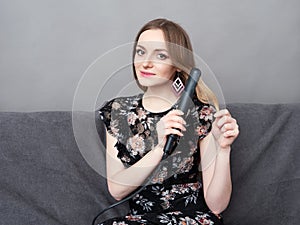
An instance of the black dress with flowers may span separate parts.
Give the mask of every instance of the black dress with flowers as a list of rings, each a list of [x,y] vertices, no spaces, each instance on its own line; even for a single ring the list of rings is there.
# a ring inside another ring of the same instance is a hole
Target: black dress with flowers
[[[205,104],[194,98],[193,101],[194,105],[190,107],[184,118],[187,123],[185,128],[187,128],[176,149],[169,157],[162,161],[146,188],[129,201],[130,211],[126,216],[110,219],[100,224],[102,225],[153,224],[196,224],[203,225],[222,224],[221,219],[209,211],[204,199],[201,172],[199,171],[200,159],[200,154],[198,144],[198,140],[204,138],[211,129],[211,126],[215,109],[211,105]],[[142,104],[142,94],[130,97],[123,97],[114,99],[106,103],[98,112],[100,117],[104,122],[109,133],[118,140],[115,146],[118,150],[118,157],[126,167],[133,165],[152,149],[157,143],[156,123],[171,110],[177,107],[176,103],[170,110],[159,113],[154,113],[146,110]]]

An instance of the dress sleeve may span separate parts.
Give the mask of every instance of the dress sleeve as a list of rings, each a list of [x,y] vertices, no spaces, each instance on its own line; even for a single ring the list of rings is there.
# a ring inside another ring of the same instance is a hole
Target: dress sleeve
[[[115,137],[117,141],[115,146],[118,151],[117,157],[123,162],[125,166],[133,165],[136,161],[136,158],[132,156],[131,149],[127,147],[128,140],[131,134],[130,128],[128,124],[127,118],[128,114],[128,102],[122,98],[116,98],[104,103],[102,107],[101,107],[96,111],[97,117],[96,115],[96,120],[99,124],[103,122],[105,126],[108,133]]]
[[[211,130],[213,121],[214,121],[214,116],[213,116],[216,111],[215,107],[213,105],[207,104],[203,104],[202,102],[202,104],[197,106],[196,109],[196,114],[198,118],[198,122],[195,125],[195,129],[196,133],[200,140],[207,136],[208,134]]]
[[[117,122],[114,118],[116,113],[118,109],[115,104],[119,104],[114,100],[110,100],[110,101],[105,102],[101,108],[97,110],[98,118],[95,118],[99,120],[100,119],[104,124],[109,134],[110,134],[114,137],[118,137]]]

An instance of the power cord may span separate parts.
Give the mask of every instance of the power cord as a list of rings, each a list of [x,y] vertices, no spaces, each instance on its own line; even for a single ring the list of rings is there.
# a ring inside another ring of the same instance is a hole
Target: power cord
[[[142,191],[149,185],[156,174],[161,168],[163,164],[160,163],[154,171],[150,177],[149,176],[146,182],[145,182],[143,186],[142,186],[134,192],[125,198],[120,201],[115,203],[104,209],[95,216],[93,220],[92,225],[95,225],[96,220],[98,219],[100,215],[101,215],[105,212],[125,202],[129,200],[138,194]]]

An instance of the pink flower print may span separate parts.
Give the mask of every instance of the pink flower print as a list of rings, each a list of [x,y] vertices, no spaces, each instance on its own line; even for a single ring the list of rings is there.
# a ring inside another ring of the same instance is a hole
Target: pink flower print
[[[146,113],[142,108],[138,108],[140,109],[137,109],[138,118],[141,120],[144,119],[146,119]]]
[[[207,214],[201,214],[203,215],[198,215],[195,219],[202,225],[213,225],[214,223],[208,219],[206,218],[210,216]]]
[[[132,153],[133,155],[137,155],[138,154],[143,155],[143,154],[145,151],[145,146],[144,139],[138,135],[136,135],[134,136],[129,138],[128,141],[127,147],[128,149],[132,149]]]
[[[162,193],[162,197],[160,199],[165,201],[174,200],[175,196],[176,195],[168,190],[167,190],[163,192]]]
[[[121,159],[122,161],[127,163],[130,162],[130,158],[128,156],[125,156],[121,157]]]
[[[204,119],[205,121],[212,120],[213,120],[213,115],[215,111],[215,109],[211,106],[204,106],[201,110],[199,114],[200,119]]]
[[[131,112],[127,115],[127,120],[129,125],[134,125],[137,118],[137,115],[135,113]]]
[[[133,100],[132,103],[133,106],[137,106],[138,105],[138,101],[137,100]]]
[[[137,221],[141,220],[141,216],[139,215],[129,215],[125,217],[127,220],[132,221]]]
[[[170,200],[174,200],[175,198],[175,193],[171,192],[173,191],[167,190],[163,192],[162,193],[162,197],[160,198],[163,202],[162,201],[161,206],[164,208],[162,209],[166,209],[169,208],[171,204],[170,205]]]
[[[116,110],[120,108],[121,107],[120,103],[114,101],[112,104],[112,109],[115,109]]]
[[[198,183],[194,183],[190,185],[190,189],[193,191],[197,191],[200,187],[201,189],[201,183],[197,182]]]
[[[208,129],[207,125],[199,125],[195,128],[197,129],[195,130],[197,135],[199,136],[203,136],[204,134],[204,136],[208,134]]]
[[[181,217],[179,223],[179,225],[197,225],[198,223],[193,219],[187,216],[184,218]]]
[[[119,222],[114,221],[113,224],[114,225],[127,225],[129,224],[125,223],[125,221]]]
[[[152,180],[152,183],[162,183],[167,176],[167,168],[165,167],[163,167]]]
[[[140,134],[144,132],[145,130],[144,125],[142,123],[140,123],[138,124],[137,125],[138,134],[139,132]]]
[[[179,164],[178,169],[178,173],[182,173],[190,171],[191,167],[192,169],[193,163],[193,157],[187,157],[189,158],[184,158],[184,160]]]
[[[185,184],[175,184],[177,185],[172,185],[172,192],[180,194],[187,193],[188,193],[189,189],[187,188]]]

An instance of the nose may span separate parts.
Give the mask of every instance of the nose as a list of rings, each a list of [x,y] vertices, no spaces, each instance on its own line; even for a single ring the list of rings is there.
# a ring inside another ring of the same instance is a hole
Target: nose
[[[149,68],[153,67],[153,63],[151,59],[147,58],[149,59],[145,59],[142,63],[142,64],[144,68]]]

